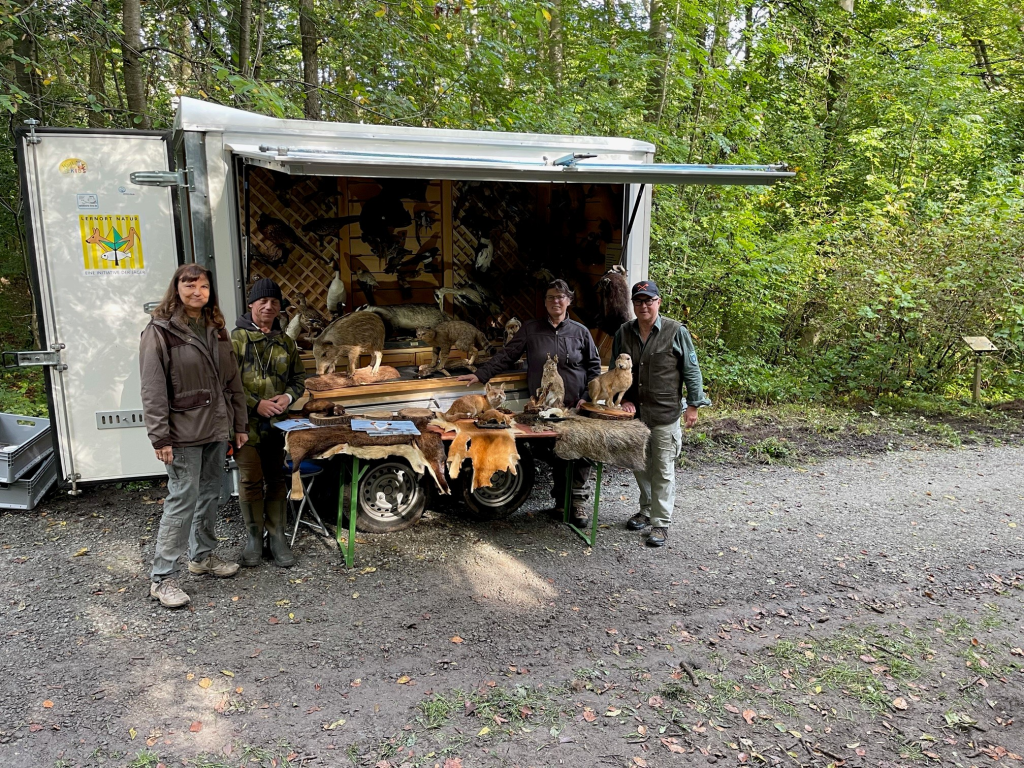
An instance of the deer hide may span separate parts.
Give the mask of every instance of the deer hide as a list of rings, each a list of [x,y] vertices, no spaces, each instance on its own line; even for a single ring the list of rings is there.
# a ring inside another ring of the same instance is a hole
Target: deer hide
[[[630,470],[641,471],[645,468],[647,447],[650,434],[648,427],[639,420],[621,421],[611,421],[574,416],[560,422],[553,422],[549,428],[559,435],[554,447],[555,454],[563,459],[572,460],[584,457]]]
[[[494,473],[506,470],[516,475],[519,460],[519,456],[512,430],[460,430],[449,448],[448,455],[449,476],[454,479],[458,477],[463,461],[469,457],[473,469],[472,490],[491,485],[491,480]]]
[[[338,453],[356,454],[354,448],[397,449],[367,458],[380,458],[390,455],[398,455],[406,458],[418,473],[422,474],[424,467],[429,470],[441,493],[450,494],[444,474],[444,452],[443,443],[440,436],[426,429],[428,419],[412,419],[421,432],[420,436],[371,436],[342,425],[289,432],[286,436],[286,447],[296,469],[303,460],[315,457],[327,458]],[[298,471],[293,473],[291,499],[298,500],[304,497]],[[414,448],[419,454],[415,461],[408,456],[410,448]]]

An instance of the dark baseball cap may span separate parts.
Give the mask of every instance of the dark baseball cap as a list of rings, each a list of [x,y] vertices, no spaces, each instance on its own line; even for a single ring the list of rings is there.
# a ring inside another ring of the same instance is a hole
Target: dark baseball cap
[[[639,296],[646,296],[654,298],[660,298],[659,290],[655,282],[650,280],[638,282],[632,286],[631,298],[635,298]]]

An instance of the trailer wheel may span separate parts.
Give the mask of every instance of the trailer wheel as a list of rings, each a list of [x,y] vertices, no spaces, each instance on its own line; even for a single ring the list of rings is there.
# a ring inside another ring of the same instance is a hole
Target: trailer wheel
[[[472,468],[468,460],[463,466],[459,478],[465,478],[462,484],[462,494],[470,516],[474,519],[484,521],[507,516],[519,509],[528,498],[533,490],[536,472],[532,452],[526,442],[518,442],[517,447],[520,457],[516,475],[509,472],[499,472],[492,476],[492,485],[472,491]]]
[[[420,482],[419,478],[406,461],[396,458],[373,461],[358,484],[356,526],[358,531],[374,534],[390,533],[400,531],[410,527],[420,518],[427,504],[428,492]]]

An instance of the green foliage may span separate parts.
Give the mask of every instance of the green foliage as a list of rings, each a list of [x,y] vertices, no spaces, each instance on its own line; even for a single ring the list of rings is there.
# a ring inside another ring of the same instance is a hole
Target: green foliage
[[[1024,155],[1024,19],[1018,6],[997,0],[859,1],[854,15],[834,3],[648,2],[526,1],[317,0],[312,13],[317,28],[319,116],[324,119],[489,130],[632,136],[654,143],[660,161],[704,163],[790,162],[797,178],[772,188],[657,187],[654,194],[650,274],[664,286],[666,312],[687,321],[696,339],[712,398],[769,403],[848,397],[864,400],[932,394],[965,397],[972,365],[959,340],[961,335],[988,335],[1002,350],[985,368],[989,397],[1008,400],[1024,393],[1022,162]],[[142,55],[149,118],[156,128],[172,125],[174,97],[188,95],[280,117],[303,117],[307,106],[297,2],[253,3],[247,59],[240,61],[241,4],[228,0],[142,5]],[[28,5],[0,0],[0,50],[7,52],[0,106],[16,122],[32,115],[51,125],[130,127],[138,124],[125,102],[119,2],[50,0]],[[11,278],[14,292],[27,297],[17,218],[17,182],[10,151],[0,152],[0,275]],[[32,334],[23,313],[0,313],[19,317],[21,338]],[[0,325],[0,340],[10,349],[12,336]]]

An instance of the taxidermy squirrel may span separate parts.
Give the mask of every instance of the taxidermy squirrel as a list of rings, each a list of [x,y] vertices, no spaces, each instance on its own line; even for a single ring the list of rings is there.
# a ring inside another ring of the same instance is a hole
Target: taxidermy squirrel
[[[592,404],[597,406],[599,400],[603,400],[606,408],[619,408],[623,397],[632,384],[632,360],[628,354],[622,353],[616,359],[614,365],[606,372],[591,381],[588,385],[588,391]]]
[[[417,328],[416,338],[431,345],[433,354],[431,366],[434,370],[444,371],[451,350],[455,349],[464,352],[467,356],[466,364],[470,371],[475,371],[474,360],[479,353],[489,348],[486,338],[475,326],[463,321],[451,320],[439,324],[431,328]]]
[[[461,419],[474,418],[487,411],[499,408],[505,401],[504,382],[498,387],[494,387],[489,383],[485,385],[484,395],[476,394],[462,396],[455,400],[444,415],[445,420],[451,422]]]
[[[565,395],[564,383],[557,369],[558,361],[558,356],[548,356],[542,372],[541,386],[536,395],[536,404],[542,408],[563,408]]]

